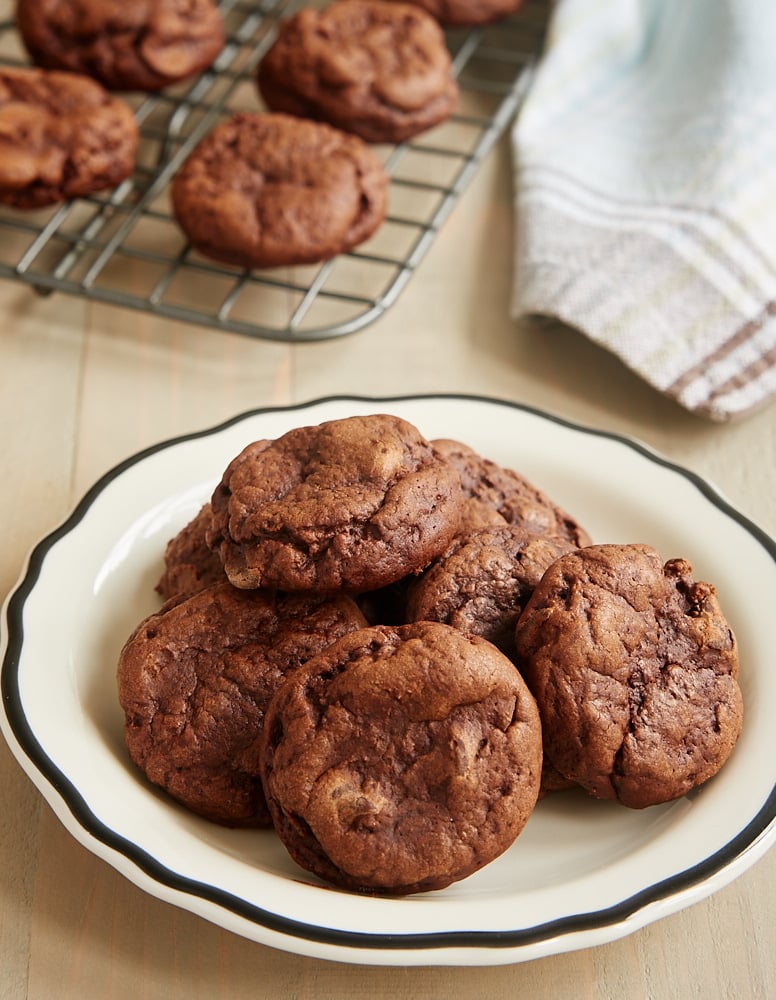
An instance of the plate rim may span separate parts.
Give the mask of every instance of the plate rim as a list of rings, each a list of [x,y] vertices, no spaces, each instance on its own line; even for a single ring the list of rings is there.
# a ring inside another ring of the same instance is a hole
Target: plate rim
[[[755,816],[719,849],[693,865],[604,908],[564,916],[535,925],[508,930],[460,929],[397,934],[328,927],[282,915],[213,885],[177,873],[97,817],[74,784],[45,751],[25,715],[19,684],[19,669],[24,641],[23,610],[38,581],[47,555],[59,540],[73,531],[107,487],[129,469],[153,455],[186,442],[216,435],[235,425],[269,413],[290,413],[338,403],[373,404],[461,401],[507,407],[583,434],[616,442],[689,481],[714,506],[750,534],[776,564],[776,541],[728,500],[708,479],[663,455],[633,436],[584,424],[519,401],[480,394],[441,392],[380,396],[339,394],[317,397],[297,403],[265,405],[245,410],[213,425],[167,438],[145,447],[112,466],[89,487],[65,519],[32,547],[18,580],[5,599],[2,617],[2,661],[0,668],[4,730],[14,756],[71,834],[90,850],[101,844],[98,854],[132,882],[126,862],[143,875],[146,890],[171,903],[169,897],[153,891],[155,885],[187,898],[199,899],[253,926],[280,936],[289,943],[302,942],[331,948],[393,955],[459,949],[508,953],[511,960],[520,960],[519,952],[539,947],[552,940],[619,927],[623,936],[649,920],[636,918],[657,906],[679,898],[678,909],[699,897],[697,890],[706,884],[709,893],[753,864],[765,851],[776,830],[776,782]],[[73,830],[63,812],[77,825]]]

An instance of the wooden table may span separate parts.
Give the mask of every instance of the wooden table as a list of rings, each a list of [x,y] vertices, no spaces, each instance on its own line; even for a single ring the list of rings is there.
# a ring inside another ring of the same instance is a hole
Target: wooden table
[[[87,488],[116,462],[161,439],[197,430],[259,405],[292,403],[335,393],[377,395],[447,391],[493,395],[532,404],[585,424],[633,435],[718,484],[732,502],[773,536],[776,532],[776,413],[773,406],[730,426],[716,426],[680,410],[579,334],[558,324],[516,323],[509,318],[512,223],[509,149],[504,140],[490,155],[401,297],[383,317],[365,330],[339,340],[297,345],[256,341],[63,296],[40,299],[25,286],[0,283],[0,417],[3,427],[1,512],[5,527],[0,564],[0,591],[13,587],[29,547],[63,518]],[[384,968],[344,965],[282,953],[243,939],[145,894],[77,844],[65,831],[2,744],[0,750],[3,795],[0,839],[0,994],[4,998],[201,998],[226,997],[320,998],[545,998],[776,997],[776,852],[771,852],[738,880],[706,900],[611,944],[516,965],[479,968]]]

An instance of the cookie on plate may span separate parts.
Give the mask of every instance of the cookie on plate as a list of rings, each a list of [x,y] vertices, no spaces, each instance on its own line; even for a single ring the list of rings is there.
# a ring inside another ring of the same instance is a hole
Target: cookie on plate
[[[509,848],[525,825],[537,799],[542,762],[541,733],[536,703],[512,663],[489,643],[438,623],[425,622],[397,627],[375,626],[345,636],[285,680],[271,701],[266,714],[261,760],[265,793],[276,831],[293,858],[305,869],[338,886],[369,893],[402,894],[442,888],[477,871]]]
[[[219,553],[229,580],[239,588],[266,587],[294,591],[375,591],[420,570],[445,548],[456,531],[462,498],[457,474],[410,422],[388,414],[373,414],[328,421],[321,424],[295,428],[269,444],[251,445],[230,463],[212,497],[213,522],[208,542]]]
[[[488,523],[508,523],[522,526],[535,534],[547,534],[565,538],[577,546],[589,544],[591,539],[586,530],[568,513],[516,471],[503,467],[479,454],[466,444],[450,439],[437,439],[432,442],[436,450],[455,466],[459,474],[467,501],[462,530]]]
[[[241,591],[223,582],[177,602],[173,601],[138,625],[120,653],[117,675],[120,704],[125,714],[125,739],[131,759],[156,784],[191,811],[210,820],[232,827],[259,827],[271,825],[262,790],[259,769],[259,745],[265,710],[272,694],[284,676],[340,636],[366,623],[352,600],[339,596],[331,599]]]
[[[417,6],[383,0],[339,0],[322,9],[307,7],[281,22],[277,38],[260,63],[256,79],[262,96],[269,109],[328,122],[371,142],[400,143],[449,118],[459,94],[444,36],[436,20]]]
[[[497,21],[517,12],[523,6],[524,0],[411,0],[427,12],[443,25],[465,27],[483,25]]]
[[[220,14],[213,0],[134,0],[130,4],[119,0],[17,0],[16,21],[23,41],[33,60],[40,66],[86,73],[111,90],[155,91],[207,69],[224,46],[224,31]]]
[[[326,125],[286,115],[238,113],[217,126],[197,145],[173,179],[171,194],[175,216],[193,246],[205,255],[230,264],[256,268],[315,263],[352,249],[373,234],[384,220],[387,206],[388,177],[379,159],[361,139]]]
[[[225,581],[226,577],[219,557],[207,544],[207,536],[212,520],[211,504],[207,501],[190,522],[167,543],[164,556],[164,570],[156,586],[157,592],[166,600],[192,594],[212,584]]]
[[[29,68],[0,67],[0,202],[20,208],[35,208],[114,187],[130,175],[134,167],[138,138],[137,124],[130,106],[111,95],[98,83],[83,75]]]
[[[546,757],[562,775],[601,799],[616,799],[628,807],[639,808],[679,798],[715,774],[728,758],[741,732],[743,707],[739,688],[737,642],[711,584],[693,581],[691,565],[681,558],[664,563],[649,545],[594,545],[559,557],[547,570],[518,621],[516,640],[522,672],[540,707]]]
[[[574,548],[572,543],[560,537],[535,534],[518,525],[501,524],[482,528],[457,535],[446,551],[434,560],[419,577],[409,583],[405,611],[407,621],[431,620],[440,622],[489,640],[511,658],[515,658],[515,627],[521,612],[549,565],[558,557]]]

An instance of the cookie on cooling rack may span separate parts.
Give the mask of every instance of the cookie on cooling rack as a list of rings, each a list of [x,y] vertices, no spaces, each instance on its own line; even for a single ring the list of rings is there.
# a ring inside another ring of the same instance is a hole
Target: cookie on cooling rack
[[[536,703],[512,663],[491,644],[438,623],[424,622],[396,627],[376,626],[351,632],[309,661],[279,687],[265,715],[261,761],[265,794],[276,831],[293,858],[303,867],[335,885],[358,891],[398,895],[442,888],[477,871],[510,847],[526,823],[538,797],[542,761],[541,732]]]
[[[516,471],[502,466],[482,456],[466,444],[450,439],[437,439],[432,442],[434,448],[450,462],[459,473],[467,502],[462,521],[462,531],[488,523],[507,523],[521,526],[536,534],[552,535],[567,539],[576,546],[590,544],[590,536],[577,520]]]
[[[420,570],[446,548],[458,527],[462,498],[458,475],[411,423],[387,413],[340,419],[293,429],[267,445],[250,446],[230,463],[212,497],[213,524],[207,542],[218,551],[229,579],[238,587],[273,587],[290,591],[376,591]]]
[[[257,268],[315,263],[343,253],[370,237],[385,219],[389,179],[380,161],[362,140],[325,124],[280,114],[237,114],[215,127],[194,149],[172,181],[172,202],[176,218],[193,246],[206,256],[235,265]]]
[[[205,589],[181,601],[169,603],[138,626],[120,653],[117,676],[120,702],[125,714],[125,740],[132,761],[156,784],[190,810],[214,822],[237,827],[270,826],[259,774],[259,742],[266,707],[274,690],[287,673],[349,631],[366,624],[354,602],[344,597],[283,596],[260,591],[242,592],[226,582]]]
[[[518,621],[516,641],[521,671],[536,698],[541,713],[545,755],[558,772],[599,798],[615,800],[638,809],[680,797],[715,774],[728,758],[742,729],[742,708],[736,640],[711,584],[693,581],[690,563],[678,558],[664,564],[656,551],[647,545],[594,545],[559,557],[545,573]]]
[[[281,22],[277,38],[260,63],[257,78],[261,94],[270,109],[326,122],[373,142],[399,143],[447,119],[457,100],[458,88],[443,34],[437,22],[419,7],[380,0],[340,0],[322,9],[307,7]]]
[[[440,23],[448,26],[471,27],[492,23],[515,13],[523,6],[524,0],[410,0],[432,15]],[[388,0],[388,2],[405,2],[405,0]]]
[[[82,72],[95,78],[112,90],[156,91],[208,68],[224,46],[224,31],[220,14],[213,0],[35,0],[17,0],[16,21],[23,42],[33,60],[40,66]]]
[[[138,141],[138,128],[132,111],[127,104],[111,95],[98,82],[80,74],[25,68],[0,67],[0,202],[20,208],[35,208],[115,187],[133,171]]]

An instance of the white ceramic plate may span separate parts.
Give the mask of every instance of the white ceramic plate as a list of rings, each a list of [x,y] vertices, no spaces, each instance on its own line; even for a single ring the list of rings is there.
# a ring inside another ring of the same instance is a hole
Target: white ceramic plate
[[[68,829],[79,841],[148,892],[256,941],[309,956],[375,964],[501,964],[607,942],[706,896],[734,878],[764,853],[776,837],[776,729],[771,721],[776,689],[772,647],[773,596],[776,591],[776,544],[696,476],[629,440],[583,428],[514,404],[472,397],[434,396],[390,399],[330,398],[299,407],[253,411],[211,430],[162,443],[122,463],[97,482],[64,524],[36,546],[3,615],[2,728],[15,755]],[[746,718],[743,735],[725,769],[697,792],[675,803],[642,811],[594,801],[575,791],[542,800],[511,850],[479,873],[445,890],[397,900],[361,897],[322,886],[293,864],[272,832],[226,830],[188,814],[146,783],[126,758],[114,671],[120,647],[134,626],[159,605],[154,591],[166,541],[196,513],[231,458],[253,439],[275,437],[295,426],[359,413],[393,412],[415,423],[427,437],[455,437],[502,464],[517,468],[577,517],[597,541],[648,542],[666,558],[682,555],[692,561],[696,578],[712,581],[739,639]]]

